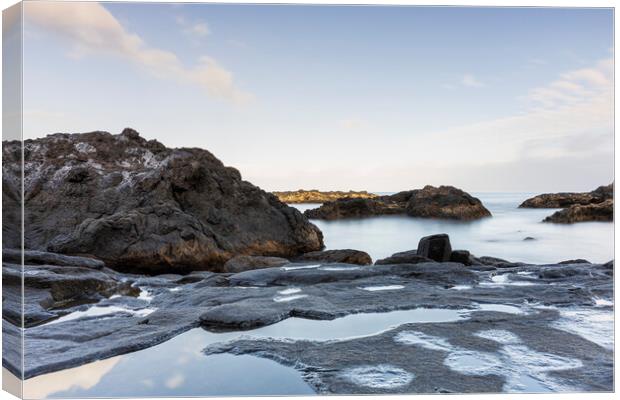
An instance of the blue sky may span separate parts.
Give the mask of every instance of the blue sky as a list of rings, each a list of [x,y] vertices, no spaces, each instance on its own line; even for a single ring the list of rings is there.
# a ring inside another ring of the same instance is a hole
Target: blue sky
[[[173,147],[203,147],[242,172],[244,178],[268,190],[307,188],[388,191],[404,190],[430,184],[452,184],[471,191],[528,191],[589,190],[613,180],[613,12],[607,9],[367,7],[106,3],[26,3],[24,59],[24,137],[39,137],[54,132],[110,131],[116,133],[128,126]]]

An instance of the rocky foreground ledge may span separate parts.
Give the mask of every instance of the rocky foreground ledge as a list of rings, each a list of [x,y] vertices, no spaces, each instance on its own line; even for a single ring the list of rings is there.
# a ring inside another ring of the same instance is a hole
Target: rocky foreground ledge
[[[431,186],[426,186],[421,189],[400,192],[393,195],[381,196],[369,199],[340,199],[328,202],[318,208],[304,211],[307,218],[331,220],[366,217],[382,215],[405,215],[413,217],[464,220],[474,220],[491,216],[490,212],[484,206],[480,200],[457,188],[450,186],[435,187]]]
[[[446,236],[440,235],[423,239],[416,253],[420,258],[394,262],[406,252],[394,254],[385,264],[361,265],[338,262],[298,261],[235,273],[193,272],[187,275],[171,274],[149,276],[121,273],[91,259],[38,252],[26,252],[25,281],[25,374],[27,378],[154,346],[188,330],[201,327],[213,331],[246,331],[246,336],[205,348],[205,356],[222,353],[262,356],[299,370],[306,381],[319,393],[371,393],[494,392],[518,390],[524,376],[532,378],[546,390],[606,391],[613,390],[613,344],[600,315],[613,315],[613,262],[595,265],[582,259],[547,265],[533,265],[471,255],[451,249]],[[372,334],[328,340],[252,338],[252,330],[292,318],[330,320],[362,313],[383,313],[411,309],[414,313],[399,326],[375,326]],[[3,338],[5,349],[18,349],[21,275],[16,252],[4,251]],[[20,353],[6,351],[2,365],[16,373],[21,363]],[[432,260],[439,257],[462,258],[463,262]],[[589,332],[583,321],[593,317]],[[357,255],[346,253],[331,253],[339,257]]]
[[[591,192],[581,193],[556,193],[542,194],[526,200],[518,207],[523,208],[564,208],[543,219],[543,222],[560,223],[570,223],[594,221],[608,222],[613,221],[614,201],[613,199],[614,183],[606,186],[601,186]]]
[[[243,180],[236,169],[225,166],[208,151],[195,148],[171,149],[154,140],[148,141],[129,128],[117,135],[103,132],[76,134],[56,134],[24,142],[25,248],[71,255],[88,255],[104,260],[108,265],[122,271],[156,273],[201,270],[217,270],[229,259],[236,255],[258,255],[292,257],[323,248],[322,232],[297,210],[281,202],[274,196]],[[3,243],[6,248],[21,246],[20,231],[12,228],[20,212],[21,142],[3,142]]]
[[[378,197],[378,195],[364,191],[329,191],[307,190],[300,189],[296,191],[281,191],[271,192],[282,202],[291,204],[298,203],[323,203],[345,198],[350,199],[360,198],[365,199],[369,199]]]

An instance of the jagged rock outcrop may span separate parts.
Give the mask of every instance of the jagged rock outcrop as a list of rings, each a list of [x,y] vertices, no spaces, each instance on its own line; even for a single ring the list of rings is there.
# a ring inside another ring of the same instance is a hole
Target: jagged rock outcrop
[[[332,220],[347,218],[355,218],[382,215],[388,215],[403,214],[414,217],[465,220],[473,220],[491,216],[490,212],[486,209],[480,200],[457,188],[450,186],[435,187],[431,186],[426,186],[422,189],[400,192],[393,195],[383,196],[371,199],[341,199],[325,203],[319,208],[305,211],[305,215],[309,218]]]
[[[594,221],[613,222],[613,215],[614,203],[612,199],[599,203],[595,203],[584,205],[577,205],[577,204],[556,212],[550,216],[545,218],[543,222],[560,223],[570,223]]]
[[[359,198],[368,199],[378,197],[378,195],[364,191],[330,191],[308,190],[301,189],[296,191],[276,191],[272,193],[278,197],[281,202],[288,203],[323,203],[344,198],[350,199]]]
[[[591,192],[581,193],[572,193],[568,192],[564,193],[550,193],[538,195],[524,201],[519,207],[522,208],[566,208],[575,205],[584,205],[601,203],[607,200],[613,199],[613,189],[614,183],[606,186],[601,186]]]
[[[208,151],[196,148],[171,149],[154,140],[147,141],[129,127],[118,135],[98,131],[84,134],[56,134],[24,142],[25,231],[25,248],[35,250],[46,250],[69,255],[89,255],[97,257],[116,269],[146,272],[178,272],[194,270],[219,270],[226,261],[236,255],[254,255],[292,257],[323,248],[322,233],[297,210],[282,203],[274,196],[243,180],[236,169],[225,166]],[[3,206],[9,209],[18,208],[20,142],[3,142]],[[19,247],[19,232],[4,229],[4,247]]]

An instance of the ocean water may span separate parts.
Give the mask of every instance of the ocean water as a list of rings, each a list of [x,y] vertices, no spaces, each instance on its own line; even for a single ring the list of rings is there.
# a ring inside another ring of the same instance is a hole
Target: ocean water
[[[397,252],[416,249],[419,239],[424,236],[440,233],[449,233],[453,249],[465,249],[477,256],[492,256],[508,260],[539,264],[552,263],[571,259],[582,258],[592,262],[606,262],[614,258],[613,241],[614,237],[613,222],[585,222],[573,224],[554,224],[540,222],[558,209],[518,209],[519,204],[537,193],[471,193],[482,201],[492,214],[492,217],[469,222],[415,218],[404,216],[386,216],[332,221],[312,220],[323,232],[326,249],[339,249],[350,248],[366,251],[375,260],[386,257]],[[320,206],[316,204],[293,204],[302,211]],[[531,237],[536,240],[523,240],[527,237]]]

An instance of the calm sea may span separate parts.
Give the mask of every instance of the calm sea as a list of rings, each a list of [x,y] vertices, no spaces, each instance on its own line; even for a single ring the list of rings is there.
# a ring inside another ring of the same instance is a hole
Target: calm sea
[[[415,249],[421,237],[438,233],[446,233],[450,235],[453,249],[466,249],[478,256],[493,256],[509,260],[540,264],[557,262],[570,259],[581,258],[594,262],[606,262],[614,258],[613,241],[613,222],[588,222],[572,224],[553,224],[540,222],[547,216],[552,214],[557,209],[519,209],[518,205],[524,200],[537,194],[534,193],[471,193],[481,200],[494,217],[470,222],[453,221],[415,218],[403,216],[384,216],[368,218],[331,221],[311,220],[322,230],[327,249],[337,249],[350,248],[366,251],[375,260],[388,256],[396,252]],[[294,204],[300,210],[318,207],[316,204]],[[527,237],[531,237],[536,240],[523,240]]]

